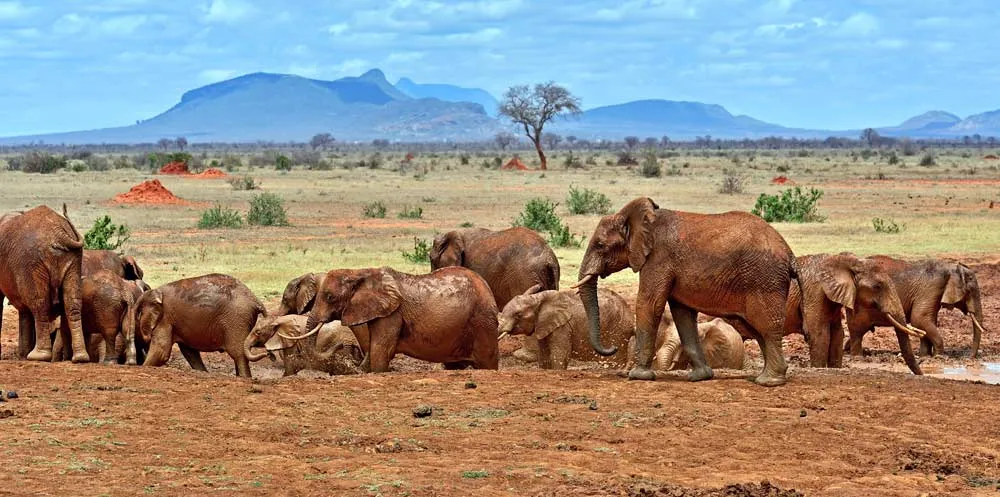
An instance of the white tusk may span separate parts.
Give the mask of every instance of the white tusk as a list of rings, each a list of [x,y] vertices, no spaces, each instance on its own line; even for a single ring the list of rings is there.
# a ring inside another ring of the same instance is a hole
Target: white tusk
[[[298,336],[290,336],[286,335],[279,331],[277,333],[280,337],[291,340],[301,340],[309,337],[316,334],[322,327],[325,323],[319,323],[313,330],[308,333],[304,335]]]
[[[508,332],[503,332],[500,336],[499,334],[498,341],[499,341],[508,336]]]
[[[593,279],[595,275],[594,274],[590,274],[569,287],[572,289],[576,289],[582,286],[587,283],[592,279]]]

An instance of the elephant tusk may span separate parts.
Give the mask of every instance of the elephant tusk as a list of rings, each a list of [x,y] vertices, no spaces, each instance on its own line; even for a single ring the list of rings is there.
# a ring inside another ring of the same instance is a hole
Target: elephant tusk
[[[504,332],[499,335],[498,340],[499,341],[508,336],[508,332]]]
[[[320,323],[311,331],[303,335],[299,336],[292,336],[286,335],[279,331],[276,333],[281,337],[286,339],[295,341],[296,340],[301,340],[309,337],[316,334],[322,327],[325,323]]]
[[[887,316],[896,328],[916,338],[921,338],[925,336],[926,332],[909,324],[904,326],[891,315],[887,313]]]
[[[982,334],[986,334],[986,330],[985,329],[975,316],[975,315],[970,313],[970,316],[975,326],[977,326]]]
[[[576,283],[570,286],[571,289],[576,289],[586,284],[593,279],[595,275],[593,274],[589,274],[583,278]]]

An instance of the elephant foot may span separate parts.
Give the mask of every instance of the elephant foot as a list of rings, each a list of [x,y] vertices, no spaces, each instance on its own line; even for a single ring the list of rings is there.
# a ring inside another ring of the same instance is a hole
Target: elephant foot
[[[522,347],[513,352],[512,356],[521,361],[526,362],[537,362],[537,356],[529,351]]]
[[[787,379],[783,376],[774,376],[766,373],[762,373],[762,374],[755,378],[754,381],[757,385],[768,387],[774,387],[786,384]]]
[[[629,380],[654,381],[655,379],[655,374],[653,370],[649,368],[643,368],[636,366],[629,372],[628,377]]]
[[[82,352],[74,353],[72,357],[72,363],[86,363],[91,362],[90,356],[87,352],[83,351]]]
[[[692,369],[688,374],[688,380],[693,382],[702,381],[708,380],[714,377],[714,372],[710,367],[706,366],[705,367]]]
[[[27,354],[26,359],[30,361],[36,361],[51,362],[53,355],[51,350],[41,350],[36,347]]]

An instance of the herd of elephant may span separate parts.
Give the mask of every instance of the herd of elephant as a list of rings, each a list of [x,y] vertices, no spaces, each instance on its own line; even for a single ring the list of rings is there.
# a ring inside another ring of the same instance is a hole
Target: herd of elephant
[[[167,362],[175,343],[192,368],[205,370],[200,352],[226,352],[235,362],[236,375],[250,377],[250,362],[280,355],[286,376],[308,368],[335,374],[387,371],[396,353],[443,365],[447,369],[498,369],[500,341],[510,334],[525,336],[514,357],[547,369],[566,369],[569,359],[602,362],[625,368],[630,379],[653,380],[655,370],[688,369],[691,381],[713,378],[713,368],[743,369],[745,363],[743,339],[755,339],[761,347],[765,365],[754,381],[767,387],[785,383],[787,366],[782,350],[782,337],[795,333],[805,335],[813,367],[842,367],[845,313],[851,355],[861,355],[863,335],[878,326],[893,327],[905,362],[914,374],[921,374],[909,337],[920,338],[919,353],[929,355],[944,351],[936,319],[941,308],[957,308],[972,317],[972,357],[977,356],[984,325],[980,292],[975,273],[962,264],[933,260],[907,262],[883,256],[859,258],[849,253],[795,257],[783,237],[759,217],[746,213],[701,214],[660,209],[650,198],[640,197],[599,221],[581,263],[578,283],[559,291],[560,267],[554,252],[538,234],[526,228],[456,230],[436,236],[430,253],[431,272],[414,276],[388,268],[342,269],[302,275],[288,282],[277,310],[271,313],[244,284],[231,276],[215,274],[183,279],[152,289],[142,281],[143,272],[134,258],[107,251],[88,250],[67,215],[44,206],[0,217],[0,305],[5,297],[19,314],[18,357],[38,361],[64,360],[161,366]],[[627,268],[640,274],[635,306],[614,292],[598,286],[598,280]],[[699,325],[698,312],[715,318]]]

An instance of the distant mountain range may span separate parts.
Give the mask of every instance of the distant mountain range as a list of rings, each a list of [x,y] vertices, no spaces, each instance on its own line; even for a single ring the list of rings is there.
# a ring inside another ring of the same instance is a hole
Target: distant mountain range
[[[306,141],[316,133],[328,132],[341,141],[366,140],[378,138],[406,141],[462,141],[488,139],[501,130],[510,128],[509,122],[497,117],[498,100],[485,90],[444,84],[419,84],[402,77],[393,86],[379,69],[373,69],[359,76],[326,81],[285,74],[253,73],[194,89],[183,94],[178,104],[156,116],[129,126],[63,133],[0,138],[0,144],[48,143],[53,144],[116,143],[141,143],[182,136],[193,142]],[[581,138],[619,139],[626,136],[685,138],[708,135],[717,138],[757,138],[767,136],[818,138],[830,136],[858,137],[860,130],[811,130],[784,127],[743,115],[733,115],[720,105],[666,100],[640,100],[586,110],[580,115],[557,120],[547,130]],[[978,134],[985,136],[1000,135],[1000,109],[962,118],[943,111],[930,111],[893,126],[876,128],[882,135],[939,138]]]

